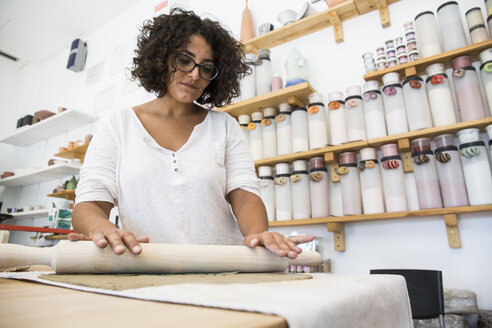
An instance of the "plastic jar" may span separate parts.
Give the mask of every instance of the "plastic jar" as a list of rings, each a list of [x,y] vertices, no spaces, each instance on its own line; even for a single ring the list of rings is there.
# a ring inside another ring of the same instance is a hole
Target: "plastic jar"
[[[262,130],[262,137],[263,143],[262,147],[263,153],[262,158],[268,158],[277,156],[277,140],[275,120],[276,112],[276,108],[272,107],[268,107],[263,109],[263,113],[264,117],[261,122]]]
[[[259,57],[256,66],[256,94],[257,96],[265,94],[271,91],[270,85],[272,77],[272,65],[270,57],[270,49],[261,49],[257,52]]]
[[[420,52],[423,58],[439,54],[442,52],[439,34],[435,18],[433,12],[429,11],[426,11],[419,14],[415,17],[415,21],[416,37]]]
[[[361,160],[358,165],[360,179],[363,208],[364,214],[384,213],[384,201],[380,169],[376,154],[376,148],[368,147],[360,150],[360,154]]]
[[[469,205],[463,172],[458,147],[456,147],[454,140],[455,139],[454,135],[448,134],[438,135],[434,140],[435,146],[436,147],[434,151],[444,207],[466,206]]]
[[[403,91],[407,116],[408,120],[409,130],[412,131],[432,127],[432,123],[425,85],[425,84],[422,78],[417,76],[413,76],[406,79],[403,83]]]
[[[489,152],[489,161],[491,165],[491,170],[492,168],[492,124],[486,126],[486,130],[488,135],[489,142],[488,140]]]
[[[492,113],[492,47],[481,52],[479,56],[481,63],[480,69],[481,73],[481,76],[490,112]]]
[[[377,138],[387,136],[385,119],[384,114],[383,100],[382,99],[381,93],[379,90],[379,85],[378,81],[368,81],[363,84],[363,94],[364,108],[367,137],[369,139]]]
[[[260,190],[260,195],[263,202],[267,211],[268,221],[276,221],[275,194],[275,185],[273,181],[274,179],[271,166],[259,166],[258,169],[258,174],[260,181],[259,180]]]
[[[291,116],[292,136],[292,153],[309,150],[309,139],[308,116],[307,109],[303,107],[299,107],[295,106],[297,107],[292,108]]]
[[[405,185],[404,174],[397,144],[394,143],[381,146],[382,156],[380,160],[382,169],[382,176],[385,204],[387,212],[407,211],[408,209]]]
[[[327,217],[330,215],[329,208],[329,179],[327,169],[325,165],[324,157],[315,157],[310,160],[311,164],[310,175],[310,184],[311,206],[312,217],[315,218],[323,217]]]
[[[456,118],[452,92],[447,75],[444,72],[444,65],[440,63],[436,63],[428,66],[426,70],[428,76],[426,82],[428,98],[433,121],[435,126],[441,126],[453,124],[457,122]]]
[[[358,170],[354,152],[344,152],[339,155],[339,167],[337,172],[340,176],[340,182],[342,194],[343,211],[344,215],[358,215],[362,214],[361,190]]]
[[[480,140],[479,134],[479,130],[474,128],[457,131],[460,142],[460,147],[459,145],[463,167],[466,188],[470,205],[475,205],[492,204],[492,176],[488,157],[484,142]]]
[[[383,91],[383,98],[386,122],[387,130],[389,135],[408,132],[408,126],[404,98],[402,88],[399,79],[399,73],[394,72],[383,75],[383,80],[384,84]]]
[[[468,10],[465,14],[472,44],[479,43],[487,40],[488,36],[483,17],[480,7],[475,7]]]
[[[291,118],[291,106],[287,103],[281,103],[279,106],[279,114],[275,118],[276,127],[277,131],[277,156],[287,155],[292,153],[292,141]]]
[[[263,158],[263,142],[262,129],[261,122],[263,118],[263,112],[253,112],[251,115],[252,120],[248,125],[250,150],[252,155],[253,160],[259,160]]]
[[[311,217],[311,208],[310,185],[310,179],[308,171],[308,165],[306,160],[297,160],[293,162],[293,170],[290,176],[290,180],[292,188],[292,199],[293,219],[306,219]]]
[[[467,121],[474,120],[486,117],[486,112],[482,100],[478,78],[475,67],[472,66],[470,56],[465,55],[454,58],[451,62],[453,69],[453,80],[461,121]]]
[[[330,127],[331,145],[339,145],[348,142],[346,119],[345,114],[345,109],[342,92],[332,92],[328,94],[329,101],[328,105],[329,111],[329,121]]]
[[[270,81],[271,87],[271,92],[279,90],[283,88],[283,84],[282,77],[277,73],[275,73],[271,79],[271,83]]]
[[[320,93],[313,93],[309,95],[308,116],[309,138],[309,149],[317,149],[325,147],[328,145],[328,138],[325,113],[326,114],[324,103],[323,95]]]
[[[286,163],[277,163],[275,167],[276,174],[274,179],[275,189],[276,218],[277,222],[278,221],[292,220],[293,216],[292,211],[292,196],[290,178],[290,164]]]
[[[439,181],[433,152],[432,152],[429,138],[418,138],[411,142],[413,165],[419,203],[421,209],[440,208],[443,206],[441,196]]]
[[[243,134],[248,145],[249,148],[249,134],[248,125],[251,121],[251,119],[250,115],[245,114],[243,115],[239,115],[238,117],[238,121],[243,132]]]
[[[246,54],[244,59],[244,63],[251,69],[251,74],[244,77],[240,82],[240,88],[241,92],[240,99],[245,100],[256,96],[256,67],[257,57],[253,54]]]
[[[360,140],[367,140],[366,132],[363,103],[361,94],[362,88],[356,85],[346,88],[345,92],[346,96],[345,101],[345,112],[347,128],[347,136],[349,142]]]
[[[437,16],[439,24],[441,39],[442,37],[444,51],[448,51],[463,47],[467,45],[465,34],[463,29],[463,25],[461,19],[461,13],[457,1],[450,1],[441,5],[437,10]]]

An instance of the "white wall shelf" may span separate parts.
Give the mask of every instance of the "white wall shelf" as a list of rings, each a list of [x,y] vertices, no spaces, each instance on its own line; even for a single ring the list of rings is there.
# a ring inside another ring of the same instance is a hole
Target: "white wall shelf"
[[[44,209],[27,211],[18,212],[12,213],[8,213],[13,216],[13,219],[21,219],[39,217],[47,217],[49,212],[49,210],[45,208]]]
[[[33,171],[27,174],[5,178],[0,180],[0,186],[14,187],[25,186],[47,181],[66,177],[78,174],[80,169],[80,165],[71,164],[67,164],[63,163],[46,167],[38,170]]]
[[[26,126],[16,129],[12,135],[0,140],[0,143],[5,143],[18,146],[27,146],[47,139],[94,122],[98,119],[98,118],[76,110],[67,110],[57,114],[39,122],[29,126]]]

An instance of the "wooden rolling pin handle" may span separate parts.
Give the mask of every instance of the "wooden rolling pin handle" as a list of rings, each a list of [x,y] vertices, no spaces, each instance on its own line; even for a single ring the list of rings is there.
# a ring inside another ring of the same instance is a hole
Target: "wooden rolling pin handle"
[[[53,267],[55,256],[55,248],[53,247],[41,248],[24,246],[13,244],[0,244],[0,268],[9,268],[32,265],[45,265]]]

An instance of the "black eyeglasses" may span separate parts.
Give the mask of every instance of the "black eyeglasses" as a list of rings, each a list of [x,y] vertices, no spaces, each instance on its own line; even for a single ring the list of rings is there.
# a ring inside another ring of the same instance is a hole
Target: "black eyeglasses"
[[[178,54],[175,58],[175,67],[179,70],[187,73],[193,71],[198,65],[199,71],[199,75],[204,79],[210,81],[214,79],[219,73],[217,68],[214,64],[210,63],[200,64],[196,63],[193,59],[186,55],[182,54]]]

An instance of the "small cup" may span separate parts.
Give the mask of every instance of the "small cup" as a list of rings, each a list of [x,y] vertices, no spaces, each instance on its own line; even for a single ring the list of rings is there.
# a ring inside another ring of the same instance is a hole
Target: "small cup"
[[[419,55],[418,51],[414,50],[416,51],[413,51],[408,54],[409,58],[409,61],[414,61],[420,59],[420,55]]]
[[[400,54],[397,59],[398,60],[398,64],[403,64],[408,62],[408,57],[406,53],[402,53],[404,54]]]
[[[394,40],[390,39],[392,40],[387,40],[385,43],[385,45],[386,49],[393,48],[394,48]]]
[[[386,50],[386,54],[388,58],[391,57],[395,57],[396,53],[396,52],[395,48],[390,48]]]
[[[417,50],[417,43],[414,41],[410,41],[412,42],[408,42],[407,45],[408,52],[413,52],[411,51]]]
[[[398,48],[399,46],[404,44],[403,39],[403,37],[397,37],[395,40],[396,47]]]
[[[387,68],[386,61],[387,60],[381,60],[376,63],[377,68],[378,72],[379,70],[383,70]]]
[[[264,23],[259,26],[259,35],[263,35],[269,32],[274,30],[274,25],[270,23]]]
[[[376,52],[378,59],[380,56],[384,56],[385,54],[385,52],[384,47],[380,47],[376,49]]]
[[[405,37],[408,43],[409,40],[415,40],[415,31],[413,30],[409,30],[405,33]]]
[[[409,22],[404,23],[404,27],[406,31],[411,30],[415,29],[414,28],[414,26],[413,21],[409,21]]]
[[[406,46],[403,44],[397,47],[397,55],[406,54],[407,50],[406,51]]]
[[[394,67],[398,65],[398,62],[396,57],[390,57],[389,59],[388,57],[387,63],[387,67],[389,68]]]

